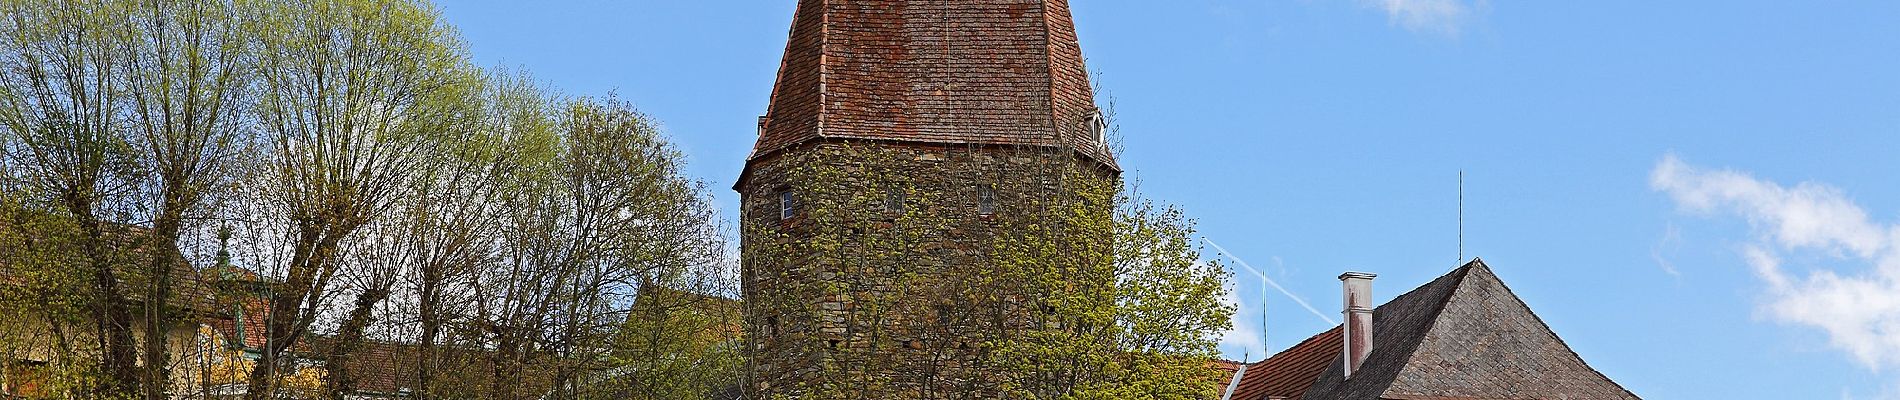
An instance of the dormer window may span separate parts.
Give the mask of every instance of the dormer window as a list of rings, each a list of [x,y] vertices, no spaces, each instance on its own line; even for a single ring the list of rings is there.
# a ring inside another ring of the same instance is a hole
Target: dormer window
[[[984,184],[977,187],[978,209],[980,215],[994,215],[996,206],[995,194],[992,185]]]
[[[796,207],[795,198],[791,190],[781,190],[778,194],[781,212],[780,213],[781,220],[785,220],[790,219],[796,215]]]
[[[1107,118],[1100,108],[1093,108],[1085,119],[1085,123],[1091,134],[1095,136],[1100,144],[1106,144],[1109,125]]]

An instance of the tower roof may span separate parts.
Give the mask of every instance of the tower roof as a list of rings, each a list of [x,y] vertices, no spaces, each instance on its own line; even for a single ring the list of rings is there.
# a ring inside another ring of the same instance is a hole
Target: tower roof
[[[757,159],[806,141],[833,138],[952,144],[1053,146],[1073,148],[1090,158],[1112,166],[1109,152],[1090,127],[1090,116],[1096,112],[1091,87],[1066,0],[800,0],[768,111],[761,121],[760,137],[749,159]]]

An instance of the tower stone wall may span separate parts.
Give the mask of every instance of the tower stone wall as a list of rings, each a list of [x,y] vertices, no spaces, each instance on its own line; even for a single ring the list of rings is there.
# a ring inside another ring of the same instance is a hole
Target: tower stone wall
[[[751,347],[753,387],[759,394],[820,398],[846,398],[869,395],[879,398],[993,398],[997,383],[984,368],[986,346],[1026,323],[1021,316],[1039,294],[998,289],[1009,285],[989,281],[991,241],[1000,230],[1040,217],[1061,205],[1070,186],[1112,184],[1116,172],[1065,149],[1009,146],[960,146],[857,141],[810,144],[756,163],[741,188],[742,272]],[[786,212],[786,192],[791,194],[791,212]]]

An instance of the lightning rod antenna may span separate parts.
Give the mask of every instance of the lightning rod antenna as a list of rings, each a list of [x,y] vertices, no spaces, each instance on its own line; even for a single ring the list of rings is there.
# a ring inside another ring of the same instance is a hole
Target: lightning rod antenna
[[[1458,175],[1458,225],[1457,248],[1458,252],[1457,263],[1461,265],[1464,261],[1463,252],[1463,232],[1464,198],[1463,194],[1464,182],[1464,172],[1461,168]]]

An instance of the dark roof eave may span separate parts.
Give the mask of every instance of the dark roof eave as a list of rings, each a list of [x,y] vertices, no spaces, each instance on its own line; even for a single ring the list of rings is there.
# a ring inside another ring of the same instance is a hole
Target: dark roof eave
[[[1098,156],[1095,152],[1087,151],[1071,146],[1051,144],[1039,144],[979,143],[902,139],[823,136],[815,136],[795,141],[763,151],[756,151],[747,158],[741,172],[732,187],[733,191],[741,191],[754,165],[757,161],[777,156],[792,148],[815,143],[835,143],[851,141],[863,141],[867,142],[949,146],[960,145],[973,145],[985,147],[997,147],[1016,146],[1064,149],[1085,160],[1100,166],[1116,174],[1124,172],[1112,157]]]

